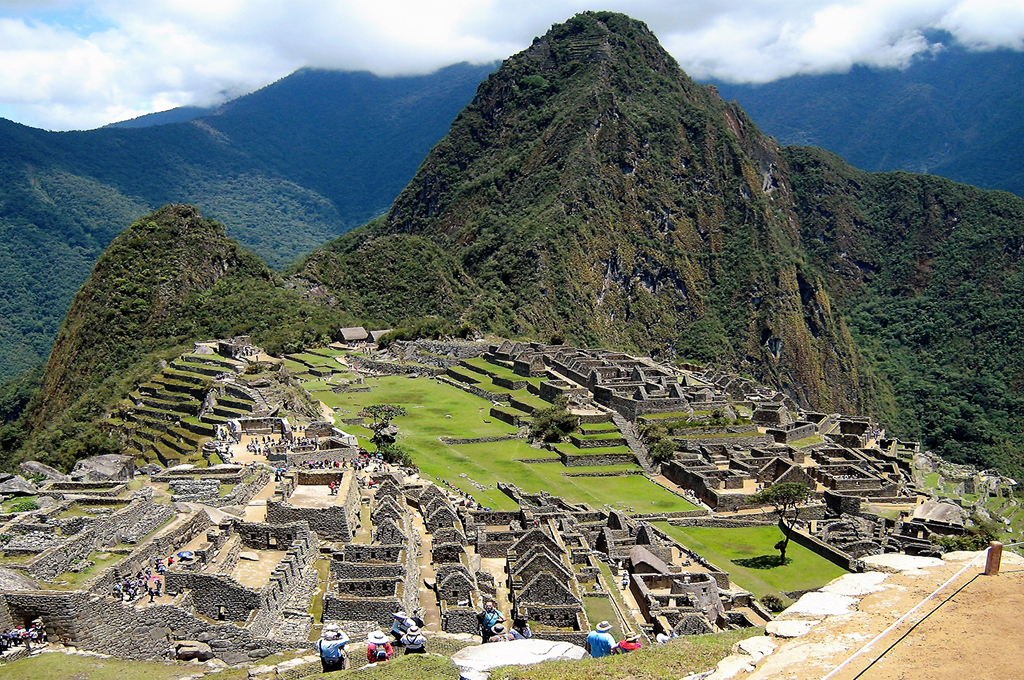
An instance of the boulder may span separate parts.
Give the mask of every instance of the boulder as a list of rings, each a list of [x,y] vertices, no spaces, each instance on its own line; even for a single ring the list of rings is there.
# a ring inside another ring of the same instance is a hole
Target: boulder
[[[207,661],[214,658],[214,654],[210,646],[202,641],[178,641],[174,643],[175,658],[179,660],[192,660]]]
[[[134,475],[134,459],[130,456],[115,454],[108,454],[79,460],[75,465],[71,473],[72,479],[76,481],[130,481]]]
[[[7,496],[25,496],[36,495],[39,489],[31,482],[20,476],[13,476],[5,481],[0,482],[0,494]]]
[[[30,477],[38,475],[45,475],[48,480],[53,481],[70,481],[70,476],[60,472],[54,468],[37,461],[26,461],[19,464],[19,469],[25,476]]]
[[[583,658],[586,653],[583,648],[570,643],[536,639],[530,639],[479,645],[465,648],[457,652],[450,659],[459,667],[463,677],[486,678],[488,670],[505,665],[531,665],[545,661],[566,659],[575,660]]]
[[[39,589],[39,584],[26,576],[21,572],[4,568],[0,568],[0,591],[33,591]]]

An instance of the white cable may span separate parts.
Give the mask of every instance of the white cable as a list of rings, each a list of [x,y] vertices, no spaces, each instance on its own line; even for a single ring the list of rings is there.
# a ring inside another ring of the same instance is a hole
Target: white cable
[[[948,585],[958,578],[974,564],[986,552],[982,552],[919,603],[870,641],[854,654],[845,661],[820,679],[823,680],[829,680],[842,670],[855,659],[865,652],[873,645],[889,633],[903,622],[927,602],[933,598]]]

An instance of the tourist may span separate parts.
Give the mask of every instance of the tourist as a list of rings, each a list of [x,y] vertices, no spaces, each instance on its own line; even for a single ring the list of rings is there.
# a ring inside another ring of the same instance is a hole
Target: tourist
[[[641,649],[640,635],[639,633],[630,633],[618,644],[618,653],[626,653]]]
[[[422,634],[418,626],[412,624],[401,638],[400,643],[404,646],[406,654],[422,654],[426,652],[425,648],[426,638]]]
[[[523,618],[514,618],[510,633],[513,635],[514,639],[530,639],[532,636],[532,632],[529,627],[527,621]]]
[[[393,619],[391,632],[396,641],[400,640],[410,628],[416,626],[416,621],[408,616],[404,611],[399,611],[392,614]]]
[[[394,657],[394,650],[382,631],[377,630],[368,634],[367,639],[368,643],[367,648],[367,660],[371,663],[376,663],[386,661]]]
[[[659,646],[670,640],[678,637],[676,633],[672,629],[668,632],[663,631],[659,632],[656,636],[656,642]]]
[[[485,641],[490,643],[511,641],[516,639],[514,635],[506,630],[505,626],[499,623],[493,626],[492,635]]]
[[[490,638],[494,634],[493,630],[496,625],[505,621],[504,617],[501,614],[496,608],[496,602],[492,599],[485,600],[484,610],[478,614],[478,621],[481,627],[481,636],[483,642],[488,642]]]
[[[329,624],[323,627],[321,638],[315,643],[321,659],[322,669],[324,673],[341,670],[345,667],[347,659],[346,647],[350,641],[349,637],[339,629],[337,625]]]
[[[594,658],[599,658],[612,655],[617,646],[614,638],[610,633],[612,626],[608,621],[601,621],[594,630],[588,636],[585,643],[585,649]]]

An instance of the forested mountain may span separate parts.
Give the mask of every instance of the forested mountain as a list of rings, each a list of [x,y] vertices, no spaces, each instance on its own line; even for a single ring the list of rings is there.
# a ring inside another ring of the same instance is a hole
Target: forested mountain
[[[89,279],[76,296],[62,325],[38,390],[21,419],[7,426],[0,440],[0,449],[8,458],[21,448],[24,454],[68,469],[77,458],[111,452],[116,443],[106,438],[95,425],[111,405],[158,370],[160,360],[168,360],[189,348],[194,339],[247,334],[271,352],[282,353],[329,342],[335,329],[349,318],[331,308],[308,300],[263,263],[260,258],[226,237],[224,226],[204,217],[193,206],[171,205],[141,219],[114,239],[96,264]]]
[[[1024,469],[1024,436],[1019,422],[1024,384],[1024,353],[1016,339],[1024,319],[1020,258],[1024,253],[1024,199],[922,175],[864,172],[821,150],[777,146],[737,107],[687,77],[642,23],[612,13],[585,13],[557,26],[490,76],[384,217],[339,239],[307,257],[301,275],[331,289],[343,307],[357,316],[394,324],[425,312],[452,316],[496,333],[545,339],[556,332],[577,343],[616,346],[718,362],[779,385],[806,404],[822,409],[868,409],[882,416],[895,435],[923,438],[927,446],[953,459],[997,466],[1016,475]]]
[[[386,210],[433,144],[441,138],[460,109],[473,98],[477,85],[494,67],[457,64],[427,76],[381,78],[368,74],[306,69],[190,121],[135,128],[111,127],[81,132],[50,133],[0,119],[0,282],[0,380],[28,369],[46,357],[60,321],[99,254],[126,225],[163,204],[189,202],[226,224],[229,233],[279,269],[330,239]]]
[[[820,146],[835,153],[857,167],[871,171],[902,170],[931,173],[989,189],[1003,189],[1024,197],[1024,170],[1019,161],[1024,152],[1024,52],[1008,50],[976,51],[957,45],[948,34],[932,37],[942,48],[916,57],[906,69],[882,69],[857,66],[846,74],[800,75],[760,85],[714,83],[725,100],[736,100],[767,134],[773,135],[783,144]]]

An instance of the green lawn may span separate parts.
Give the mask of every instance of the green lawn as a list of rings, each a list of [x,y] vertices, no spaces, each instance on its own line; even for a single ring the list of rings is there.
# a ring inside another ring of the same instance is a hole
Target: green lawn
[[[567,468],[559,463],[530,464],[515,459],[553,458],[555,453],[531,448],[524,440],[450,446],[440,441],[438,437],[473,438],[513,434],[517,429],[489,416],[490,403],[452,386],[429,378],[382,377],[366,380],[371,392],[340,394],[317,392],[315,396],[337,410],[337,420],[352,417],[367,405],[374,403],[403,404],[409,415],[396,420],[401,444],[409,448],[422,474],[428,478],[446,479],[484,505],[499,509],[515,509],[517,504],[495,488],[498,482],[512,482],[525,491],[536,493],[544,490],[575,503],[588,503],[596,508],[609,504],[622,508],[634,507],[636,512],[659,512],[691,510],[693,505],[641,476],[590,478],[571,478],[563,476],[564,472],[640,470],[636,465]],[[366,427],[339,425],[349,433],[368,441],[371,433]],[[628,452],[628,448],[620,447],[614,451]],[[473,482],[483,485],[484,489],[475,488]]]
[[[766,594],[817,588],[846,573],[844,569],[791,541],[787,550],[787,565],[759,568],[737,564],[734,560],[748,560],[765,556],[778,558],[778,552],[772,546],[782,538],[780,530],[775,526],[727,529],[688,527],[676,527],[660,521],[658,527],[680,542],[729,573],[732,581],[760,598]]]

